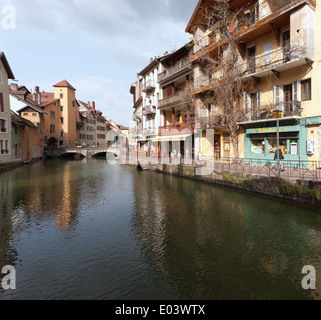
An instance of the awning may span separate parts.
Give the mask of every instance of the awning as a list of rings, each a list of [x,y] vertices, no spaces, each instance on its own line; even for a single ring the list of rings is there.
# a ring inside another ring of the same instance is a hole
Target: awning
[[[172,141],[185,141],[185,139],[192,137],[192,134],[184,134],[186,135],[181,135],[165,136],[161,136],[150,140],[153,142],[157,142]]]

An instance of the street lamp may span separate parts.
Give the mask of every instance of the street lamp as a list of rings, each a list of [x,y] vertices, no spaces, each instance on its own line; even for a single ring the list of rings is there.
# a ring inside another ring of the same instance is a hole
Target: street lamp
[[[282,117],[283,111],[280,107],[276,107],[273,111],[274,118],[278,119],[277,120],[277,172],[278,178],[280,175],[280,162],[279,145],[280,144],[279,137],[279,119]]]

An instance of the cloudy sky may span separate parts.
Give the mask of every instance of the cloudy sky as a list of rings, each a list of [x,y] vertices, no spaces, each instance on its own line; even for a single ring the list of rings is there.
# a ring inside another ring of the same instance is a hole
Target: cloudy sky
[[[131,84],[136,80],[137,75],[149,62],[151,57],[162,55],[166,51],[170,52],[181,47],[189,41],[189,36],[185,33],[185,29],[198,1],[193,0],[69,0],[0,0],[1,16],[2,22],[6,16],[4,9],[7,4],[14,7],[16,11],[16,29],[10,30],[0,29],[1,46],[0,51],[4,51],[19,85],[25,85],[30,89],[40,85],[41,91],[53,91],[53,85],[65,79],[71,83],[77,90],[77,98],[83,101],[95,101],[97,106],[108,119],[112,119],[120,124],[128,125],[132,117],[132,98],[129,92]]]

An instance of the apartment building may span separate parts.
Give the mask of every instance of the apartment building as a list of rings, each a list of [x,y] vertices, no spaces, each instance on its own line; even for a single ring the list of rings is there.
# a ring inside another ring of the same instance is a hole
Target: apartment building
[[[130,129],[129,132],[129,138],[130,144],[135,150],[138,145],[138,141],[142,139],[143,137],[143,94],[142,90],[143,84],[143,79],[138,76],[136,82],[131,85],[130,92],[133,98],[133,124]]]
[[[158,142],[169,141],[169,153],[184,156],[184,143],[172,143],[184,141],[185,138],[193,136],[195,125],[195,115],[192,106],[193,102],[191,98],[190,89],[190,84],[193,84],[193,71],[189,59],[189,46],[187,45],[161,59],[161,63],[163,68],[162,72],[158,74],[158,81],[160,88],[160,98],[158,106],[160,113],[160,120],[161,122],[158,134],[160,136],[152,140]],[[157,150],[160,151],[160,143]]]
[[[138,74],[142,79],[142,129],[143,127],[142,139],[139,141],[141,146],[143,145],[145,150],[150,150],[150,144],[152,139],[158,137],[158,129],[160,125],[160,111],[158,108],[158,104],[160,97],[160,86],[158,82],[158,74],[163,72],[163,67],[161,63],[161,59],[167,55],[166,53],[163,57],[154,58],[156,59],[151,58],[150,63]]]
[[[78,100],[79,105],[78,110],[80,117],[80,123],[78,123],[78,129],[77,129],[79,132],[78,136],[79,138],[78,142],[80,146],[93,147],[97,146],[97,135],[96,130],[97,126],[97,122],[95,113],[91,106],[90,102],[87,104],[83,102]]]
[[[12,145],[11,136],[11,120],[10,105],[9,90],[8,79],[15,79],[9,64],[4,53],[0,51],[0,166],[4,165],[11,162],[11,143]]]
[[[204,19],[204,10],[211,8],[211,1],[200,0],[186,30],[192,35],[194,42],[194,52],[191,58],[194,72],[194,91],[198,109],[208,109],[207,128],[215,128],[215,140],[214,149],[203,133],[200,151],[209,156],[215,153],[216,148],[220,148],[220,154],[224,157],[233,157],[236,153],[224,121],[220,127],[217,122],[212,127],[210,119],[215,118],[216,112],[221,106],[216,105],[214,96],[211,104],[204,98],[212,87],[224,84],[224,75],[218,68],[211,74],[209,69],[204,66],[204,55],[214,60],[227,53],[229,48],[224,47],[232,36],[238,49],[239,57],[238,71],[244,84],[243,101],[244,120],[238,122],[239,127],[237,148],[240,156],[245,158],[266,159],[273,159],[277,144],[277,123],[272,111],[278,107],[282,112],[280,123],[280,143],[286,160],[321,160],[319,150],[321,141],[320,136],[321,115],[320,104],[320,37],[315,30],[320,30],[320,8],[315,1],[287,0],[262,0],[251,2],[239,0],[228,1],[228,14],[229,20],[226,25],[222,24],[217,28],[226,28],[226,30],[215,33],[215,29],[209,30]]]

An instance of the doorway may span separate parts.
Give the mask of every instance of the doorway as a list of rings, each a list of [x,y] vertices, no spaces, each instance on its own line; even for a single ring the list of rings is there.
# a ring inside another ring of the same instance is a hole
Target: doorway
[[[282,37],[282,42],[283,58],[283,62],[285,63],[290,61],[291,59],[291,49],[290,34],[290,30],[283,32]]]
[[[249,72],[251,73],[255,73],[256,71],[256,47],[255,45],[253,46],[248,48],[247,51],[247,67]]]

